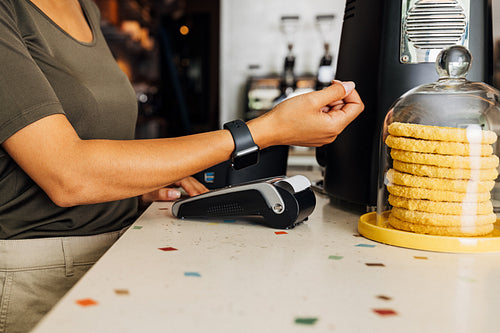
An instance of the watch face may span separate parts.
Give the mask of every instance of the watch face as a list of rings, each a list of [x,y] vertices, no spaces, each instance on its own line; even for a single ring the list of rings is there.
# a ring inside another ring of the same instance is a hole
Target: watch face
[[[244,168],[251,165],[257,164],[259,160],[259,150],[257,146],[255,146],[255,148],[250,150],[250,149],[245,150],[236,154],[237,155],[233,157],[233,168],[237,170]]]

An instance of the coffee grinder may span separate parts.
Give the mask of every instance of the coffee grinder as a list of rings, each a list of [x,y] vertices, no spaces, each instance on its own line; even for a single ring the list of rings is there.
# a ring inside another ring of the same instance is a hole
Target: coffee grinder
[[[492,83],[492,39],[491,0],[461,0],[348,0],[346,4],[336,74],[336,80],[353,80],[365,106],[364,112],[344,130],[342,134],[332,143],[317,149],[316,156],[319,164],[324,167],[323,189],[332,199],[353,204],[363,209],[372,210],[376,207],[379,145],[381,124],[392,103],[401,95],[412,88],[425,83],[436,81],[437,77],[435,66],[436,57],[441,50],[452,45],[463,45],[474,55],[474,65],[468,76],[468,80]]]
[[[293,52],[295,34],[298,28],[299,22],[299,16],[281,16],[280,28],[285,37],[287,46],[287,53],[284,60],[283,72],[282,85],[282,95],[280,100],[284,99],[290,95],[295,90],[296,86],[294,69],[295,65],[295,60],[296,58]]]
[[[317,74],[316,85],[316,90],[322,89],[330,85],[335,76],[335,72],[333,60],[333,56],[331,52],[330,41],[329,39],[333,30],[334,14],[330,14],[328,15],[316,15],[316,25],[320,35],[323,45],[324,52],[320,60]]]

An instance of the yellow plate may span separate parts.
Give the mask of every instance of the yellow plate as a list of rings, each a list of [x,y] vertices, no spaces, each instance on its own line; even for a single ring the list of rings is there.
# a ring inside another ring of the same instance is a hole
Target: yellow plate
[[[490,234],[479,237],[462,237],[440,236],[421,234],[395,229],[387,223],[387,216],[383,214],[379,221],[377,221],[377,213],[373,212],[361,215],[358,225],[358,232],[365,237],[372,240],[383,243],[396,246],[414,249],[441,252],[470,253],[496,252],[500,251],[500,220],[497,219],[494,230]]]

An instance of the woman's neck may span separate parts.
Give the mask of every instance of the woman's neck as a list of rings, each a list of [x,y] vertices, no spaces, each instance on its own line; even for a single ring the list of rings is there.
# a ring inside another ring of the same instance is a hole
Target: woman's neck
[[[92,31],[78,0],[29,0],[35,5],[56,24],[63,30],[75,39],[81,42],[90,43],[93,39]]]

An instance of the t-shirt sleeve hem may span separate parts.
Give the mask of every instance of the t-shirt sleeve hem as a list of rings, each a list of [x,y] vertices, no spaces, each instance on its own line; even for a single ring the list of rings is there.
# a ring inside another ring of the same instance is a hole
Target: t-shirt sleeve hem
[[[60,103],[58,102],[51,102],[45,104],[39,105],[28,109],[22,112],[15,117],[10,119],[6,122],[0,125],[0,143],[2,143],[18,131],[27,126],[47,116],[57,114],[65,114]]]

